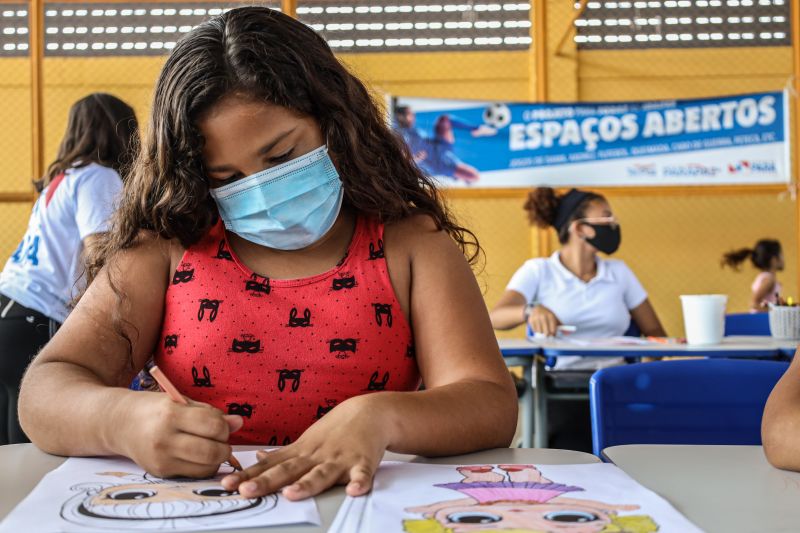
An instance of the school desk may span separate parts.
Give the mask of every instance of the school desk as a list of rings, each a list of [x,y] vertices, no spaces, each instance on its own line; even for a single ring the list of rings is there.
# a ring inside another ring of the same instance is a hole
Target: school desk
[[[527,387],[521,398],[522,438],[524,448],[531,445],[537,448],[544,448],[547,444],[547,399],[588,399],[588,393],[547,393],[544,386],[545,360],[549,357],[567,356],[606,357],[610,356],[627,357],[658,357],[681,356],[737,358],[775,358],[792,354],[798,345],[797,341],[778,340],[768,336],[731,336],[724,338],[720,345],[694,346],[686,344],[665,344],[655,343],[636,345],[620,345],[610,340],[606,343],[601,341],[583,345],[564,340],[542,340],[534,342],[524,339],[499,339],[498,343],[507,366],[520,366],[527,381],[532,387]]]
[[[60,465],[65,458],[46,454],[31,444],[18,444],[16,445],[0,446],[0,505],[0,520],[6,516],[36,485],[46,473]],[[441,458],[427,458],[387,453],[385,460],[403,460],[415,462],[445,464],[585,464],[600,462],[598,458],[591,454],[565,450],[503,448],[463,455]],[[267,528],[253,528],[225,531],[229,533],[275,533],[279,531],[287,531],[293,533],[321,533],[326,531],[331,524],[345,496],[344,487],[334,487],[316,498],[322,522],[321,527],[304,525]],[[260,449],[252,446],[235,446],[238,451]]]
[[[662,496],[696,525],[709,533],[800,532],[800,474],[776,469],[767,462],[761,446],[635,445],[607,447],[603,452],[605,456],[638,482]]]

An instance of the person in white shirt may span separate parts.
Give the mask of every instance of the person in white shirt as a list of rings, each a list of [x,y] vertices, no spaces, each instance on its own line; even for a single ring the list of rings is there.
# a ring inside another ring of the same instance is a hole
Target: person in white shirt
[[[616,252],[621,242],[621,230],[608,202],[603,196],[592,192],[573,189],[559,197],[552,188],[536,188],[531,192],[525,205],[531,223],[541,227],[555,227],[562,247],[549,258],[537,258],[526,261],[512,277],[500,299],[490,314],[494,329],[510,329],[525,323],[539,336],[555,336],[559,325],[575,326],[576,330],[568,335],[573,338],[605,338],[625,335],[633,321],[644,336],[665,336],[664,330],[640,282],[623,261],[602,258],[599,253],[610,255]],[[622,358],[574,357],[558,357],[555,369],[593,369],[623,362]]]
[[[134,111],[128,104],[109,94],[93,93],[76,102],[70,109],[67,128],[55,160],[50,165],[44,177],[33,184],[40,194],[34,206],[25,235],[0,274],[0,382],[8,399],[8,413],[0,413],[0,444],[28,441],[18,424],[16,413],[16,398],[23,373],[28,364],[68,315],[71,301],[83,288],[83,252],[97,242],[100,233],[105,232],[116,201],[122,189],[125,169],[131,162],[135,146],[138,142],[138,125]]]

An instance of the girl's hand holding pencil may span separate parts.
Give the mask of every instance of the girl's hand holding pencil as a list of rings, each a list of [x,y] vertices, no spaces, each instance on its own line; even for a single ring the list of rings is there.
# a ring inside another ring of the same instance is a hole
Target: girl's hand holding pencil
[[[209,405],[192,401],[180,395],[157,369],[154,374],[151,368],[151,374],[167,394],[151,393],[139,393],[131,413],[131,419],[125,420],[125,426],[135,428],[135,435],[128,439],[124,453],[151,474],[161,477],[173,477],[180,476],[200,478],[215,475],[222,463],[229,462],[236,468],[238,464],[232,454],[232,448],[228,443],[230,434],[240,429],[244,421],[239,415],[229,415]],[[176,393],[178,400],[172,399]]]

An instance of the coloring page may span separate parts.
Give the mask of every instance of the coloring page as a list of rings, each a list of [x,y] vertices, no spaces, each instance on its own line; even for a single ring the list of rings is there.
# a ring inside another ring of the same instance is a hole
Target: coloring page
[[[226,491],[220,484],[220,479],[234,470],[225,463],[214,478],[200,480],[184,478],[162,479],[147,474],[133,462],[124,458],[70,458],[55,470],[47,474],[32,492],[0,524],[0,533],[17,533],[21,531],[64,532],[189,531],[197,531],[306,523],[320,525],[320,518],[313,498],[291,503],[278,494],[255,498],[244,498],[236,492]],[[255,451],[234,454],[245,468],[257,462]]]
[[[701,531],[656,494],[641,486],[612,464],[560,465],[484,465],[452,466],[387,462],[382,464],[376,476],[373,492],[357,504],[347,499],[329,533],[379,532],[384,533],[463,533],[477,531],[528,533],[570,532],[575,533],[692,533]]]

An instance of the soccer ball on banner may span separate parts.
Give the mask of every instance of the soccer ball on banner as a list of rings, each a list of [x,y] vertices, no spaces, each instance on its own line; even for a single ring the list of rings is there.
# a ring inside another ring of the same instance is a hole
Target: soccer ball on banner
[[[483,113],[483,119],[484,123],[496,129],[500,129],[508,126],[511,121],[511,112],[509,108],[506,104],[498,103],[493,103],[486,107]]]

